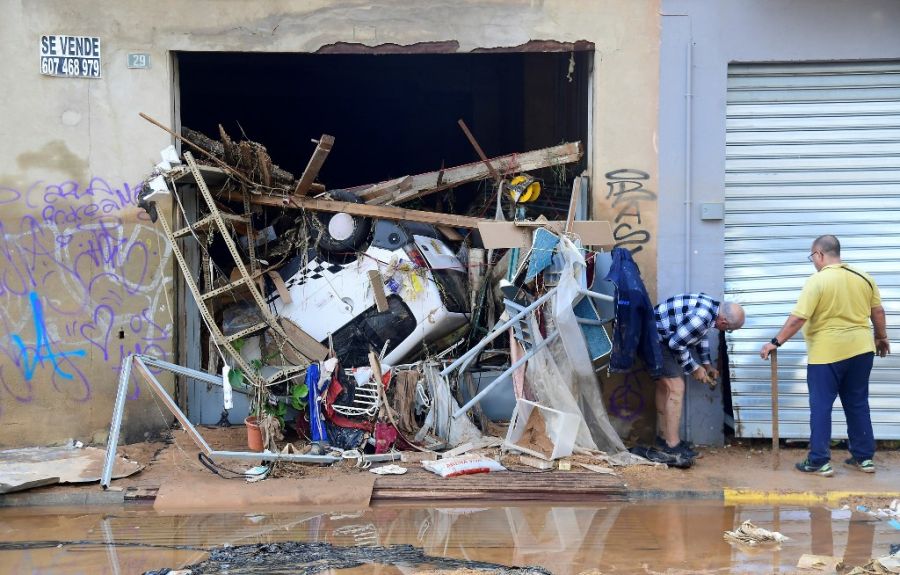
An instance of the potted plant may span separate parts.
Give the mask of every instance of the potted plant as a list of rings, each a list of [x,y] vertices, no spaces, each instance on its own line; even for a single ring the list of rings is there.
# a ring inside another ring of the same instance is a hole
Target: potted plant
[[[256,385],[250,401],[250,414],[244,419],[248,435],[248,448],[254,451],[261,451],[265,448],[260,421],[266,415],[270,416],[278,422],[280,429],[284,429],[284,418],[287,413],[288,403],[296,410],[301,411],[305,409],[308,399],[308,387],[304,381],[288,385],[286,396],[280,397],[273,395],[266,387]],[[229,383],[235,388],[239,388],[245,385],[245,377],[240,369],[234,369],[229,374]],[[257,376],[265,365],[263,359],[254,359],[247,362]]]

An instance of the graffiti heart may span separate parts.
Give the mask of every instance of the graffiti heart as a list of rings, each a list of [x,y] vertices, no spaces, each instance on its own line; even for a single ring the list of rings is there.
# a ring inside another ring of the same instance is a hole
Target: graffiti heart
[[[105,365],[113,377],[129,353],[143,353],[164,359],[171,353],[172,317],[165,294],[172,281],[171,274],[161,273],[171,261],[171,249],[165,239],[136,205],[139,186],[124,182],[113,186],[107,179],[95,177],[85,184],[70,180],[59,183],[34,182],[22,189],[0,185],[0,338],[0,417],[4,406],[32,401],[42,386],[82,403],[93,398],[92,383],[99,380],[98,366]],[[136,386],[130,397],[137,398],[141,390]]]

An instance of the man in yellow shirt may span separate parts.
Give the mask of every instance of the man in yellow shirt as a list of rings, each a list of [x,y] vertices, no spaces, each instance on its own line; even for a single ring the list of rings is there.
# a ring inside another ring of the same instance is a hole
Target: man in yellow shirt
[[[882,358],[890,352],[885,317],[878,287],[868,274],[853,269],[841,262],[839,241],[834,235],[824,235],[814,240],[809,258],[818,272],[807,279],[795,308],[778,334],[762,347],[760,355],[763,359],[803,328],[808,350],[807,382],[809,394],[811,432],[808,458],[795,465],[798,470],[828,477],[835,473],[830,463],[831,415],[834,400],[840,395],[846,419],[851,457],[844,463],[867,473],[875,472],[873,460],[875,445],[868,400],[868,385],[875,352]]]

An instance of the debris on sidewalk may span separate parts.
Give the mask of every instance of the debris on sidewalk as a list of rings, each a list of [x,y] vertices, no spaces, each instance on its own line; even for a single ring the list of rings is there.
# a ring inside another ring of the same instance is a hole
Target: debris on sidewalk
[[[769,544],[779,544],[790,539],[780,533],[767,530],[756,526],[751,521],[745,521],[739,528],[733,531],[725,531],[724,538],[727,542],[740,545],[744,545],[752,547]]]
[[[402,475],[408,472],[407,468],[392,464],[374,468],[369,469],[370,472],[377,475]]]
[[[459,124],[481,161],[342,189],[331,189],[317,180],[328,157],[339,149],[332,135],[321,134],[301,175],[279,168],[261,142],[233,140],[221,125],[217,139],[183,127],[180,134],[141,114],[182,143],[182,157],[169,146],[140,191],[140,204],[163,231],[203,323],[203,373],[136,355],[135,368],[183,426],[214,470],[213,458],[228,456],[265,464],[248,481],[278,476],[281,462],[324,464],[347,461],[364,470],[375,461],[404,460],[443,475],[505,470],[496,459],[509,452],[608,474],[616,466],[650,463],[628,452],[607,416],[596,373],[613,349],[609,334],[616,319],[615,289],[595,262],[614,241],[609,222],[576,220],[576,207],[590,198],[587,176],[568,176],[565,167],[583,156],[578,142],[489,159],[464,123]],[[249,452],[213,452],[149,371],[152,366],[226,388],[223,417],[245,404]],[[448,209],[411,209],[400,206],[415,199],[421,207],[459,186],[484,181],[494,193]],[[543,202],[564,182],[572,187],[562,219],[550,219],[539,211]],[[110,432],[116,432],[124,408],[117,406]],[[495,439],[497,424],[506,425],[506,440]],[[390,465],[369,470],[382,475],[400,467]],[[303,447],[286,449],[295,435]],[[500,453],[483,454],[500,445]],[[119,389],[127,388],[127,372]]]
[[[86,447],[78,440],[65,446],[20,448],[0,451],[0,494],[21,491],[41,486],[70,483],[88,483],[100,481],[99,473],[104,457],[104,450],[94,447]],[[138,472],[144,467],[137,462],[117,455],[112,472],[113,477],[120,478],[126,477]]]
[[[865,565],[855,567],[846,575],[889,575],[900,574],[900,554],[894,554],[874,559]]]
[[[844,566],[843,559],[840,557],[817,555],[807,554],[803,554],[798,561],[797,567],[801,569],[810,569],[832,573],[842,570]]]
[[[493,472],[498,471],[506,471],[506,468],[495,460],[485,456],[477,455],[463,455],[458,457],[445,458],[435,461],[423,461],[422,464],[425,469],[445,478],[467,475]]]

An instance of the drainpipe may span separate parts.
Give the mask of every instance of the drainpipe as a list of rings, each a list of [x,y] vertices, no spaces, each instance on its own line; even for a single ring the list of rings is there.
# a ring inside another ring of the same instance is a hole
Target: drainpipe
[[[685,231],[684,256],[684,293],[690,293],[692,258],[692,146],[692,53],[693,42],[690,37],[686,47],[686,62],[684,103],[685,109],[685,125],[684,142],[685,158],[684,181],[684,227]]]
[[[685,56],[686,65],[685,74],[684,114],[685,118],[684,145],[685,162],[684,177],[684,228],[685,232],[684,245],[684,293],[690,293],[692,266],[692,146],[692,52],[693,45],[692,35],[689,35]],[[686,385],[684,395],[684,415],[683,419],[684,431],[682,436],[688,439],[691,420],[691,408],[688,390],[691,387]]]

